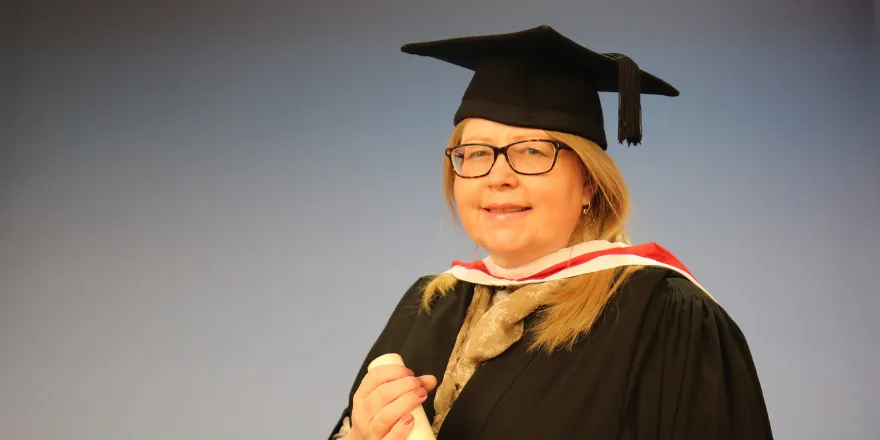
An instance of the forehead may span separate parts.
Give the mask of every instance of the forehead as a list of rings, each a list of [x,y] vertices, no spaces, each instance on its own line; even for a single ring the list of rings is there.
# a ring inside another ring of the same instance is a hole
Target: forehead
[[[518,140],[534,138],[547,139],[548,135],[544,130],[538,129],[520,127],[508,125],[484,119],[471,119],[466,122],[462,132],[462,142],[479,141],[495,143],[502,143],[513,142]]]

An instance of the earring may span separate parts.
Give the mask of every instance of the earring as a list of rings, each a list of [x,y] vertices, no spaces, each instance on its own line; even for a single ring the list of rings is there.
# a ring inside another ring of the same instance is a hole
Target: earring
[[[590,207],[589,202],[586,206],[585,204],[582,211],[584,215],[587,215]]]

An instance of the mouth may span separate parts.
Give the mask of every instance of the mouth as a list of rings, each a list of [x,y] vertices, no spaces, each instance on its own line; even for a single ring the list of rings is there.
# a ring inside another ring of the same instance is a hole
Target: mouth
[[[483,211],[490,214],[508,214],[521,213],[526,212],[531,210],[532,208],[528,206],[512,205],[489,205],[482,208]]]

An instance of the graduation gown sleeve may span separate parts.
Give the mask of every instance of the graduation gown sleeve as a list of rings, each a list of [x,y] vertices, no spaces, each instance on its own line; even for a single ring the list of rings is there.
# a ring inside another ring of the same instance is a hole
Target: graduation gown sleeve
[[[637,390],[632,396],[637,398],[629,405],[630,417],[624,427],[625,437],[631,439],[688,440],[694,439],[759,440],[771,439],[772,435],[763,394],[746,339],[736,324],[720,306],[685,278],[671,277],[660,283],[645,311],[643,325],[633,364],[635,375],[630,378],[630,385]]]

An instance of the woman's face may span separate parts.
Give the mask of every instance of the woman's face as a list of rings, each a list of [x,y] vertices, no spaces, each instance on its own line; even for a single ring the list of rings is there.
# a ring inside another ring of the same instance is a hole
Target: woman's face
[[[581,217],[583,206],[589,202],[592,194],[586,185],[582,164],[577,154],[569,150],[561,150],[551,172],[539,175],[521,175],[512,170],[506,158],[500,155],[488,175],[478,178],[467,179],[456,176],[454,182],[454,197],[463,226],[471,238],[491,255],[495,263],[503,267],[516,267],[565,247]],[[501,147],[523,139],[551,139],[543,130],[514,127],[482,119],[471,119],[464,127],[461,143],[479,142]]]

